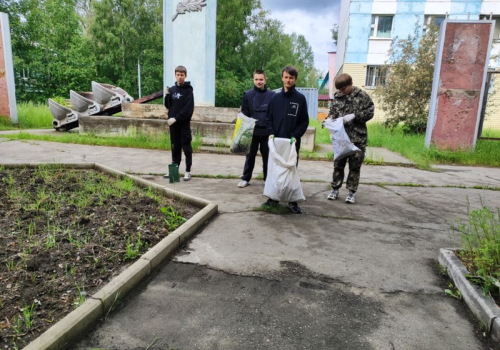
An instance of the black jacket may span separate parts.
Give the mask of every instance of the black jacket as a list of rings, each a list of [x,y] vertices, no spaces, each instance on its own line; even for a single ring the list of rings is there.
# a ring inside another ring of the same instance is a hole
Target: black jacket
[[[262,90],[254,86],[254,88],[246,91],[243,96],[241,110],[242,113],[247,116],[253,118],[257,120],[255,127],[254,134],[260,136],[265,136],[269,135],[268,130],[267,132],[266,118],[268,106],[272,98],[275,94],[275,92],[267,89],[266,85],[263,90]]]
[[[306,99],[304,95],[297,91],[294,86],[287,92],[282,91],[274,95],[270,102],[267,114],[267,126],[269,133],[275,135],[275,137],[288,138],[294,137],[297,141],[297,145],[300,145],[300,139],[305,133],[309,124],[309,119]]]
[[[194,111],[194,104],[193,89],[190,82],[186,82],[182,85],[178,86],[176,81],[175,85],[170,88],[170,94],[166,94],[164,101],[165,106],[168,110],[168,118],[175,118],[177,125],[185,124],[190,122]]]

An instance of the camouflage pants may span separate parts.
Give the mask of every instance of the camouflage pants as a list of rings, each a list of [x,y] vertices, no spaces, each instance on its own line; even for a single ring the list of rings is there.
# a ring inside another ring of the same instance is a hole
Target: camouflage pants
[[[349,162],[349,175],[348,173],[346,188],[349,190],[356,191],[359,184],[360,176],[360,169],[363,162],[365,156],[366,146],[357,144],[355,145],[363,152],[358,152],[334,162],[334,167],[333,178],[331,184],[332,189],[337,189],[341,188],[344,178],[345,173],[344,170],[347,162]]]

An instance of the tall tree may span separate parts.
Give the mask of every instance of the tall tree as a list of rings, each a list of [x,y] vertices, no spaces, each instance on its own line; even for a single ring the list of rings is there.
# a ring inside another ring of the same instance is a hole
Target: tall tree
[[[375,94],[379,101],[382,109],[388,117],[383,124],[389,127],[395,127],[402,125],[403,130],[410,133],[422,133],[426,130],[429,105],[431,96],[438,35],[438,28],[432,24],[421,37],[421,27],[417,22],[414,32],[405,39],[395,39],[389,52],[389,59],[387,67],[390,73],[387,77],[386,83],[377,87]]]
[[[138,86],[138,76],[137,72],[138,64],[142,66],[141,79],[142,90],[145,95],[162,89],[163,44],[162,37],[162,18],[161,7],[158,0],[103,0],[92,2],[92,10],[93,18],[89,28],[90,35],[96,57],[98,75],[100,81],[118,85],[127,91],[133,96],[137,96]]]
[[[20,101],[28,100],[43,101],[50,97],[67,95],[69,89],[80,89],[95,76],[95,71],[91,51],[87,41],[82,36],[82,30],[75,9],[75,4],[73,0],[21,0],[17,2],[3,2],[2,6],[7,8],[11,21],[14,64],[16,83],[16,94]]]

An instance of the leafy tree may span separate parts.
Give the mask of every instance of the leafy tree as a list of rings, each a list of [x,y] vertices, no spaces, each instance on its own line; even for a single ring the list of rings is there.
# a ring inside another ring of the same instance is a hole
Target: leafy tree
[[[162,89],[163,54],[162,33],[162,18],[161,9],[157,1],[149,0],[101,0],[92,3],[93,20],[89,28],[90,35],[96,57],[97,70],[100,81],[118,85],[133,95],[137,95],[138,87],[137,66],[139,61],[142,67],[141,78],[142,91],[146,94],[154,92]]]
[[[338,24],[334,24],[331,30],[332,35],[332,39],[335,45],[337,45],[338,37]]]
[[[319,74],[314,67],[314,56],[311,48],[304,36],[295,34],[289,35],[284,32],[284,26],[280,21],[270,18],[268,12],[260,9],[260,3],[255,1],[253,11],[246,11],[247,18],[239,16],[230,20],[244,22],[244,25],[233,25],[230,26],[240,28],[240,36],[236,37],[235,32],[230,35],[223,32],[218,27],[217,40],[221,42],[230,42],[229,47],[220,52],[217,57],[216,105],[238,107],[241,102],[241,96],[243,91],[252,87],[252,74],[255,69],[262,69],[266,71],[268,86],[272,89],[280,88],[282,84],[281,79],[281,69],[287,65],[295,65],[299,71],[299,86],[316,87]],[[223,21],[228,16],[222,10],[218,14],[219,21]],[[243,6],[240,1],[239,7]],[[230,1],[234,6],[235,2]]]
[[[438,35],[438,27],[430,26],[424,35],[420,36],[421,28],[417,22],[413,33],[405,39],[395,39],[389,53],[388,67],[389,71],[385,84],[377,87],[375,94],[379,101],[382,109],[388,117],[383,124],[391,129],[401,124],[404,131],[410,133],[422,133],[426,130],[430,99],[431,95]]]
[[[59,96],[67,96],[69,88],[78,90],[87,85],[95,75],[94,63],[89,44],[83,37],[73,0],[21,0],[19,1],[5,1],[0,4],[3,10],[7,10],[10,16],[16,85],[16,95],[20,101],[45,101],[48,97]]]

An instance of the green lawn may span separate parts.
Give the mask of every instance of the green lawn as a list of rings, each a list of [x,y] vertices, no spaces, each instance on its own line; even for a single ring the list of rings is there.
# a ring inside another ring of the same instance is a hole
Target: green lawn
[[[18,113],[18,125],[13,125],[8,118],[0,117],[0,130],[30,129],[49,129],[53,127],[52,124],[53,118],[47,105],[36,105],[31,102],[26,103],[20,103],[17,105]]]
[[[370,123],[368,126],[368,145],[374,147],[383,147],[400,154],[416,163],[423,168],[429,168],[431,164],[445,164],[466,165],[485,166],[500,167],[500,141],[484,140],[478,140],[476,146],[475,150],[447,151],[439,150],[435,147],[425,148],[425,135],[412,135],[404,134],[401,129],[390,130],[377,123]],[[499,131],[486,130],[486,135],[496,135],[500,133]]]

